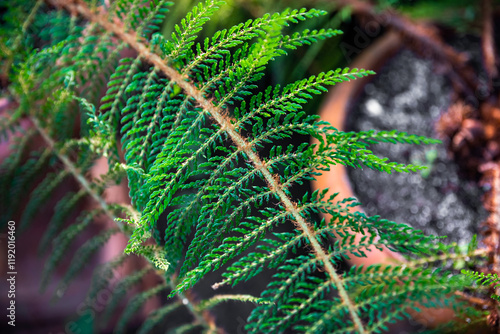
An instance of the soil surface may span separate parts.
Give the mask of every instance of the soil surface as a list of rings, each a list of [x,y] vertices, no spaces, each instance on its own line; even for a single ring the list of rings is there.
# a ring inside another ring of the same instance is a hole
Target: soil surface
[[[448,155],[444,145],[421,146],[402,144],[378,144],[371,147],[375,154],[398,162],[428,165],[429,169],[425,172],[388,174],[367,168],[359,169],[347,168],[355,193],[368,215],[379,215],[387,219],[408,224],[429,234],[448,236],[447,240],[466,244],[473,235],[478,233],[478,226],[488,216],[481,203],[482,191],[475,182],[465,180],[458,171],[458,167]],[[348,131],[375,130],[396,130],[437,138],[434,128],[434,123],[447,108],[451,101],[452,88],[445,76],[438,74],[433,66],[432,61],[420,58],[410,51],[402,50],[385,67],[378,71],[379,75],[370,83],[366,85],[364,91],[356,102],[347,118],[346,127]]]

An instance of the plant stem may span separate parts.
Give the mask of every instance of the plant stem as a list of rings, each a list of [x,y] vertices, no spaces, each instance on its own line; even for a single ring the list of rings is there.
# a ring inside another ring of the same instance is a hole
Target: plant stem
[[[485,194],[483,200],[486,210],[490,213],[483,225],[486,229],[482,232],[485,235],[484,242],[487,248],[488,254],[488,265],[482,271],[493,274],[500,275],[500,192],[500,163],[494,162],[489,162],[482,165],[480,170],[483,174],[481,181],[482,184],[490,186],[490,190]],[[500,313],[499,302],[491,297],[490,307],[491,315],[495,320],[492,323],[497,331],[500,332]],[[491,293],[500,295],[500,289],[495,289],[493,284]]]
[[[414,43],[406,43],[407,46],[413,48],[417,53],[422,47],[431,52],[432,57],[439,61],[444,65],[452,80],[457,81],[460,85],[461,90],[471,96],[475,96],[474,93],[478,86],[478,81],[474,70],[466,64],[467,58],[464,54],[458,52],[452,47],[444,43],[439,36],[437,31],[434,27],[412,21],[404,16],[394,11],[377,12],[373,5],[368,2],[364,2],[357,0],[337,0],[336,3],[339,7],[347,7],[351,9],[354,14],[375,22],[383,26],[392,28],[400,33]]]
[[[498,70],[496,66],[496,58],[494,35],[492,15],[492,7],[491,0],[482,0],[482,18],[483,22],[482,41],[482,46],[484,61],[485,68],[489,78],[489,89],[492,90],[492,80],[498,76]]]

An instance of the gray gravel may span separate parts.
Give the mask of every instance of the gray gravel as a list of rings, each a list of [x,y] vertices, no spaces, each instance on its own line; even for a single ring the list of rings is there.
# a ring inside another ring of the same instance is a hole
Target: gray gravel
[[[371,147],[374,153],[398,162],[427,164],[431,167],[428,173],[396,173],[391,175],[366,168],[360,169],[349,168],[348,172],[356,195],[363,204],[366,212],[371,215],[380,215],[384,218],[399,222],[404,222],[427,233],[448,236],[448,240],[463,243],[468,242],[478,231],[478,224],[488,216],[481,203],[482,191],[475,182],[465,180],[459,174],[456,165],[447,155],[444,145],[425,146],[380,144]],[[409,50],[403,50],[385,67],[380,70],[378,76],[368,84],[347,119],[347,130],[389,130],[393,129],[431,137],[437,136],[434,130],[434,122],[450,103],[451,85],[443,75],[436,74],[430,61],[419,58]]]

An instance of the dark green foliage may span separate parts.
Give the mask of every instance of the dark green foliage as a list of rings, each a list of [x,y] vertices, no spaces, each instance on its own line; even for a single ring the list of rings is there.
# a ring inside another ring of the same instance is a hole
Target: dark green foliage
[[[309,333],[381,332],[389,323],[408,315],[405,308],[452,306],[456,299],[443,297],[465,288],[466,282],[460,276],[452,275],[447,260],[474,259],[474,249],[442,244],[440,240],[404,225],[357,212],[355,199],[339,200],[324,189],[293,199],[291,187],[305,185],[332,165],[341,164],[356,168],[365,166],[384,172],[415,172],[423,167],[388,161],[371,153],[370,146],[379,143],[431,144],[438,141],[395,131],[344,133],[306,113],[303,106],[330,86],[374,74],[368,70],[346,68],[328,71],[282,86],[261,87],[268,63],[292,50],[342,33],[333,29],[290,31],[295,24],[327,14],[317,9],[287,10],[244,22],[201,39],[199,32],[224,3],[210,0],[197,4],[175,27],[170,37],[158,33],[171,3],[166,1],[114,0],[106,12],[96,7],[98,1],[44,1],[11,4],[12,18],[2,38],[0,65],[7,67],[10,84],[4,95],[17,103],[11,114],[0,119],[0,136],[19,135],[21,119],[28,119],[34,125],[21,139],[12,139],[12,153],[1,165],[0,192],[20,194],[40,175],[23,210],[20,229],[28,229],[39,209],[47,205],[58,187],[71,178],[80,187],[58,199],[48,228],[40,243],[40,251],[51,253],[42,280],[43,287],[79,237],[97,217],[115,220],[116,227],[103,230],[78,247],[58,288],[58,296],[114,234],[122,233],[131,238],[124,255],[98,268],[88,295],[91,300],[108,287],[114,292],[103,319],[108,321],[128,294],[153,270],[163,279],[161,283],[132,297],[122,311],[115,330],[122,333],[147,300],[166,291],[177,299],[153,312],[138,331],[144,333],[159,326],[163,318],[179,309],[193,313],[193,322],[180,325],[178,332],[210,328],[200,313],[228,299],[256,303],[245,330],[254,333],[277,333],[292,329]],[[182,294],[215,270],[223,276],[215,286],[243,284],[269,268],[277,272],[260,297],[244,295],[217,295],[196,305]],[[335,270],[342,258],[366,257],[371,249],[385,247],[406,255],[408,263],[383,266],[355,267],[342,274]],[[127,178],[131,203],[106,203],[105,190]],[[132,252],[148,259],[146,268],[135,269],[114,283],[115,270],[124,264]],[[105,156],[110,169],[102,176],[89,176],[96,160]],[[299,136],[315,137],[320,144],[281,145],[289,138]],[[42,139],[43,145],[27,147],[34,134]],[[137,56],[121,57],[121,51],[132,48]],[[6,211],[4,222],[20,208],[13,207]],[[424,268],[430,263],[443,264],[445,269]],[[354,233],[365,235],[356,243]],[[324,214],[332,219],[317,219]],[[88,208],[89,201],[98,208]]]

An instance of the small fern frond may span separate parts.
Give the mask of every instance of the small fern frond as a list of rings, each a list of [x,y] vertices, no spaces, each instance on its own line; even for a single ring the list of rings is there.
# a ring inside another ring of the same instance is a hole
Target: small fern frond
[[[142,307],[145,302],[149,299],[163,291],[169,288],[169,284],[163,283],[165,284],[160,284],[150,289],[140,293],[133,297],[128,303],[126,308],[123,312],[119,320],[115,329],[116,333],[125,333],[126,329],[127,322],[134,316],[140,307]]]
[[[210,0],[206,0],[205,3],[200,3],[191,10],[181,21],[180,25],[174,25],[174,31],[171,36],[171,40],[161,46],[162,51],[174,62],[179,58],[183,58],[190,52],[198,33],[202,30],[202,26],[211,18],[223,3],[222,1]]]
[[[62,183],[69,173],[64,171],[57,173],[50,173],[35,189],[31,194],[30,199],[27,204],[22,215],[19,228],[21,232],[22,231],[26,230],[34,220],[34,218],[38,211],[50,198],[54,190]]]
[[[103,323],[106,324],[109,320],[119,305],[122,299],[126,297],[127,291],[131,290],[132,287],[139,284],[147,273],[149,273],[152,269],[151,267],[147,267],[135,272],[119,281],[113,288],[113,294],[110,300],[106,306],[106,309],[103,315]]]
[[[50,222],[48,227],[39,244],[39,253],[44,254],[49,250],[49,246],[51,241],[55,239],[55,236],[59,233],[62,226],[69,218],[71,213],[75,210],[76,205],[84,198],[86,194],[85,190],[81,190],[75,193],[69,193],[62,198],[58,203],[54,209],[55,213]]]
[[[161,307],[157,309],[150,314],[146,320],[138,330],[136,334],[145,334],[149,333],[164,319],[171,313],[172,313],[183,306],[182,302],[177,301],[170,304]]]
[[[136,31],[137,35],[145,38],[149,37],[160,30],[160,26],[164,20],[169,10],[168,8],[174,4],[170,1],[162,0],[153,0],[148,3],[149,8],[138,8],[138,15],[135,15],[132,21],[131,28]]]
[[[95,269],[90,286],[88,293],[88,297],[90,300],[94,300],[100,291],[104,290],[112,284],[112,282],[116,275],[115,271],[124,264],[126,260],[133,256],[122,253],[110,261],[100,265]]]
[[[490,296],[493,299],[500,302],[500,296],[496,292],[497,290],[500,286],[500,277],[496,274],[492,274],[490,273],[486,274],[481,272],[478,272],[471,270],[462,269],[461,272],[464,275],[471,281],[476,283],[481,286],[486,286],[491,288],[495,293]]]
[[[56,289],[56,295],[60,298],[65,292],[70,283],[75,277],[84,267],[84,266],[89,264],[89,261],[93,254],[103,247],[112,235],[119,232],[119,229],[109,229],[104,232],[86,241],[84,245],[78,249],[74,256],[70,266],[62,279],[59,283]]]
[[[77,236],[92,223],[93,219],[98,215],[102,214],[100,208],[89,212],[85,212],[78,218],[76,223],[69,226],[56,237],[53,241],[53,248],[42,273],[41,284],[41,290],[44,291],[50,277],[50,276],[66,254]]]
[[[257,304],[268,303],[268,301],[249,295],[241,295],[243,294],[238,295],[217,295],[211,298],[206,300],[198,305],[199,309],[203,310],[212,308],[221,303],[230,301],[247,302],[251,302]]]

